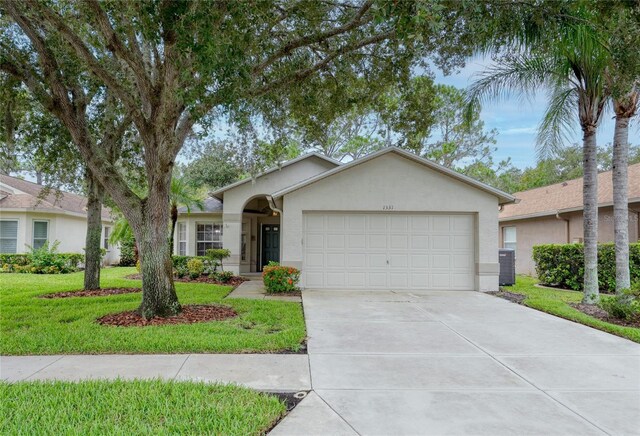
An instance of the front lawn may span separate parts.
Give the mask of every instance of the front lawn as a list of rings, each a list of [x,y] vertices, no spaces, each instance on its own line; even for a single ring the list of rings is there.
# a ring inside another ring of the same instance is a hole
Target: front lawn
[[[113,327],[96,324],[96,319],[108,314],[135,309],[140,303],[142,293],[136,293],[98,297],[80,297],[56,299],[37,298],[41,294],[82,289],[83,273],[60,275],[40,275],[1,273],[0,278],[0,355],[56,354],[158,353],[228,353],[297,351],[306,334],[301,304],[292,302],[236,299],[222,300],[232,289],[227,286],[191,283],[176,283],[177,293],[181,304],[206,304],[219,303],[232,306],[240,316],[221,321],[192,324],[137,327]],[[102,287],[140,287],[142,282],[123,278],[136,272],[134,268],[107,268],[102,271]]]
[[[110,381],[56,382],[32,382],[0,383],[0,434],[26,434],[49,435],[74,434],[82,435],[115,434],[140,435],[155,434],[190,434],[253,435],[264,434],[286,412],[286,405],[276,397],[237,386],[187,382],[137,381]]]
[[[518,276],[515,285],[501,287],[506,291],[521,294],[527,296],[523,303],[527,306],[539,310],[607,332],[635,341],[640,343],[640,329],[632,327],[625,327],[603,321],[585,314],[569,305],[572,303],[580,303],[583,296],[582,292],[562,290],[558,290],[546,288],[536,287],[537,279],[526,276]],[[604,298],[612,298],[609,296],[600,295]]]

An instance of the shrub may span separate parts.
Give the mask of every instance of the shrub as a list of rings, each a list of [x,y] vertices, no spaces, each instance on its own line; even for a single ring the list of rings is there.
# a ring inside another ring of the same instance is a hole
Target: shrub
[[[207,256],[213,263],[213,267],[214,271],[216,270],[218,265],[222,268],[220,269],[223,270],[223,260],[230,256],[230,250],[226,249],[209,249],[205,251]]]
[[[283,293],[296,291],[300,275],[300,271],[294,267],[281,266],[277,263],[273,262],[269,262],[269,264],[263,268],[263,278],[265,289],[270,293]]]
[[[84,259],[84,255],[77,253],[58,253],[57,249],[59,242],[57,241],[51,244],[47,243],[37,249],[30,247],[30,253],[26,254],[4,254],[0,255],[0,263],[2,267],[1,271],[11,273],[56,274],[63,274],[77,271],[80,264]]]
[[[222,283],[228,283],[234,276],[233,272],[229,271],[222,271],[217,273],[217,280],[221,282]]]
[[[196,258],[192,258],[187,261],[187,267],[190,277],[194,279],[199,277],[203,273],[205,268],[204,263],[201,259]]]
[[[613,297],[604,298],[600,303],[600,307],[606,311],[612,317],[623,320],[631,320],[637,317],[640,317],[640,281],[636,281],[630,289],[623,290],[620,294],[618,294]]]
[[[132,236],[120,242],[120,257],[119,266],[134,266],[138,262],[135,240]]]
[[[579,291],[583,290],[584,259],[583,244],[546,244],[533,247],[533,258],[536,264],[537,276],[542,283]],[[598,269],[600,290],[604,292],[615,292],[615,255],[614,244],[608,243],[598,245]],[[640,280],[640,243],[632,243],[630,247],[630,268],[632,281]]]

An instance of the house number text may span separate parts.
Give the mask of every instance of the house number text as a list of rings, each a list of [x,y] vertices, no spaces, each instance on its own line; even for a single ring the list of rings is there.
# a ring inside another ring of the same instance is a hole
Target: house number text
[[[394,206],[392,205],[383,205],[382,208],[382,210],[393,210],[394,208]]]

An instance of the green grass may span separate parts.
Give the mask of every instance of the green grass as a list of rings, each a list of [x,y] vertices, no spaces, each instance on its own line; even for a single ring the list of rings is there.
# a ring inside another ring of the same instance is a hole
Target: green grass
[[[233,307],[239,313],[238,317],[216,322],[176,325],[136,327],[101,326],[94,320],[106,314],[135,309],[140,303],[142,293],[137,293],[103,297],[81,297],[58,299],[37,299],[41,294],[82,289],[83,273],[56,275],[2,274],[0,276],[0,355],[58,354],[155,353],[224,353],[269,352],[284,350],[297,350],[306,334],[302,309],[299,303],[275,301],[237,299],[222,300],[232,288],[207,284],[176,283],[177,293],[181,304],[199,304],[222,303]],[[102,287],[141,287],[140,281],[123,278],[135,272],[135,268],[109,268],[102,271]]]
[[[640,328],[627,327],[605,322],[585,314],[570,306],[569,304],[581,302],[583,296],[582,292],[536,287],[537,279],[526,276],[518,276],[514,286],[503,286],[504,290],[524,295],[527,297],[524,301],[525,305],[538,310],[579,323],[616,335],[635,341],[640,343]],[[608,296],[601,296],[601,298],[612,298]]]
[[[0,434],[22,435],[55,435],[66,434],[89,435],[116,434],[128,435],[201,434],[234,435],[252,435],[263,434],[286,412],[286,407],[277,397],[236,386],[187,382],[137,381],[109,381],[0,383]]]

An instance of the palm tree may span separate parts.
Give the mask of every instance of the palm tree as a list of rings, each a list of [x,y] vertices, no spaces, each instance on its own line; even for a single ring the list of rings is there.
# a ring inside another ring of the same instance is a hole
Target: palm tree
[[[197,193],[193,187],[185,182],[183,178],[175,177],[171,180],[170,202],[171,214],[171,227],[169,245],[170,243],[170,252],[173,256],[174,248],[174,238],[176,225],[178,217],[178,206],[185,206],[187,210],[187,213],[191,213],[191,207],[193,206],[203,210],[204,208],[204,202],[198,197]]]
[[[616,116],[613,145],[613,169],[612,173],[613,191],[615,260],[616,264],[616,292],[620,295],[623,290],[631,287],[630,276],[628,206],[628,157],[629,145],[628,141],[630,120],[637,112],[639,96],[635,83],[629,92],[618,98],[613,97],[613,108]]]
[[[546,88],[550,93],[549,104],[544,118],[539,127],[538,144],[540,155],[546,155],[558,149],[565,138],[565,134],[577,109],[579,123],[583,134],[583,164],[584,168],[583,189],[584,251],[584,303],[593,305],[599,301],[597,261],[598,208],[597,199],[597,157],[596,134],[607,100],[607,89],[604,83],[604,71],[608,61],[608,55],[592,28],[584,24],[566,24],[555,31],[549,29],[546,35],[535,41],[529,40],[529,46],[521,49],[515,54],[506,56],[482,75],[468,90],[469,109],[477,107],[483,98],[498,98],[510,92],[531,95],[537,90]]]

